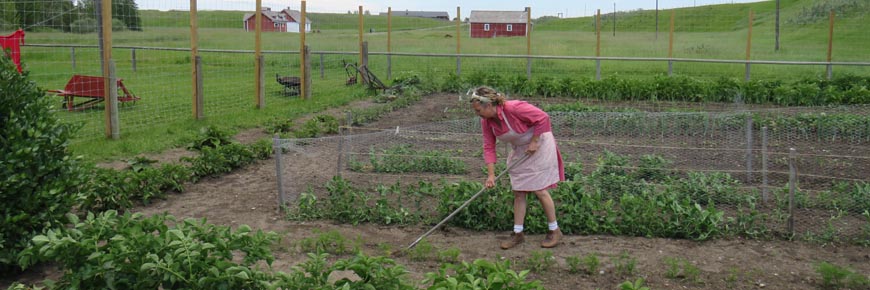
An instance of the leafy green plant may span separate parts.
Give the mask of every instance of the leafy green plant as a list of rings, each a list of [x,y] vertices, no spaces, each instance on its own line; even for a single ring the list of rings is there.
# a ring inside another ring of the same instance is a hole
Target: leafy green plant
[[[336,230],[332,230],[325,232],[320,232],[319,230],[315,230],[315,236],[313,237],[301,239],[298,243],[300,248],[303,252],[314,253],[319,253],[342,254],[349,253],[349,247],[350,241],[342,235]]]
[[[371,257],[361,254],[357,254],[354,258],[337,261],[332,268],[333,271],[352,271],[359,279],[342,278],[334,283],[335,289],[414,289],[413,285],[406,283],[403,278],[408,272],[404,266],[396,265],[394,260],[384,257]]]
[[[299,129],[293,131],[294,138],[313,138],[328,134],[333,134],[338,133],[338,128],[339,126],[338,121],[334,116],[321,114],[316,116],[315,117],[304,122]]]
[[[130,169],[131,170],[135,172],[139,172],[146,168],[151,168],[153,164],[157,162],[157,160],[150,159],[146,157],[141,156],[137,156],[127,161],[127,163]]]
[[[565,176],[567,180],[578,181],[582,179],[583,175],[583,168],[582,159],[578,157],[574,162],[565,162]]]
[[[624,290],[650,290],[650,288],[645,286],[645,282],[643,278],[638,278],[635,282],[630,281],[626,281],[619,284],[619,289]]]
[[[582,271],[581,264],[581,258],[578,256],[574,255],[564,258],[566,259],[566,263],[568,267],[569,272],[574,274],[579,273]]]
[[[862,275],[851,270],[851,269],[826,262],[818,262],[815,267],[816,271],[822,277],[822,287],[826,289],[838,289],[842,288],[857,289],[863,289],[870,286],[870,280]]]
[[[752,203],[756,200],[756,195],[749,195],[738,191],[739,181],[733,178],[730,174],[718,172],[707,173],[703,172],[689,172],[687,177],[677,181],[677,191],[684,193],[693,200],[703,205],[714,204],[719,204],[740,205]]]
[[[639,161],[638,168],[634,173],[635,178],[639,180],[644,180],[650,182],[660,182],[667,181],[670,177],[672,173],[670,168],[673,162],[657,155],[642,155]]]
[[[438,256],[440,261],[442,262],[455,263],[459,262],[459,256],[461,255],[461,251],[459,248],[455,247],[451,247],[446,249],[438,251]]]
[[[686,281],[690,281],[696,283],[700,283],[700,269],[687,260],[686,259],[666,257],[664,260],[664,262],[668,267],[665,273],[665,277],[669,279],[678,279]]]
[[[327,185],[328,196],[320,202],[313,194],[305,193],[297,201],[298,206],[289,210],[287,217],[291,219],[306,220],[321,218],[331,219],[339,222],[355,224],[370,222],[384,224],[413,224],[423,219],[421,205],[423,196],[418,192],[432,186],[424,182],[420,183],[419,187],[410,186],[404,189],[398,185],[389,187],[383,186],[376,188],[379,196],[372,196],[367,192],[354,187],[346,180],[336,175]],[[418,205],[418,210],[413,213],[402,205],[402,197],[401,192],[414,192],[414,203]],[[396,196],[396,200],[390,200],[391,196]]]
[[[259,159],[266,158],[271,155],[271,147],[269,147],[263,142],[259,142],[249,146],[236,143],[223,145],[215,147],[201,147],[199,156],[193,157],[182,157],[181,160],[190,164],[190,168],[193,174],[193,181],[197,181],[199,178],[213,176],[218,174],[227,173],[237,168],[250,164]]]
[[[534,272],[540,273],[548,270],[556,264],[555,258],[553,255],[552,251],[546,250],[535,250],[530,253],[531,255],[525,260],[525,264],[526,268]]]
[[[255,288],[267,275],[253,268],[260,262],[269,265],[274,259],[269,248],[277,238],[277,234],[252,231],[250,227],[243,225],[234,231],[227,227],[211,225],[202,220],[187,219],[170,226],[166,225],[174,222],[174,217],[166,215],[155,215],[147,218],[140,214],[128,214],[120,215],[113,210],[97,214],[90,213],[82,221],[74,215],[67,215],[70,227],[51,229],[33,238],[31,246],[22,252],[18,263],[24,267],[39,262],[55,262],[65,274],[56,284],[61,288],[84,288],[91,289],[116,287],[129,289],[140,288]]]
[[[433,259],[436,251],[435,247],[430,243],[426,240],[424,240],[419,243],[413,248],[408,250],[409,256],[411,260],[418,261],[423,261]]]
[[[214,148],[233,143],[232,139],[232,135],[229,131],[213,126],[209,126],[201,129],[199,135],[188,147],[188,149],[200,151],[206,148]]]
[[[597,273],[600,266],[600,262],[598,258],[595,254],[591,253],[589,254],[583,258],[582,262],[585,266],[585,270],[588,274],[593,275]]]
[[[636,259],[630,256],[629,253],[624,251],[619,256],[614,258],[613,262],[617,273],[623,276],[630,276],[634,275],[634,272],[636,268],[636,263],[637,263]]]
[[[600,262],[598,258],[593,252],[581,258],[580,256],[570,256],[566,258],[566,262],[569,268],[569,272],[573,273],[577,273],[584,272],[588,275],[593,275],[597,274],[600,266]]]
[[[526,281],[529,271],[525,270],[518,273],[511,269],[509,260],[501,262],[493,262],[482,259],[477,259],[471,263],[465,262],[458,264],[443,264],[437,272],[432,272],[425,274],[425,278],[421,283],[431,285],[425,289],[433,290],[438,289],[516,289],[520,290],[531,289],[544,289],[541,285],[541,281]]]
[[[70,123],[60,121],[52,111],[52,103],[29,77],[29,72],[18,73],[17,68],[4,53],[0,58],[0,144],[0,228],[0,272],[12,271],[16,254],[25,248],[30,239],[44,228],[58,225],[75,204],[76,191],[88,179],[79,159],[72,156],[68,146],[78,128]]]
[[[372,172],[393,173],[420,172],[426,172],[448,174],[463,174],[467,172],[465,163],[453,157],[450,151],[424,150],[416,150],[411,148],[412,145],[402,144],[393,146],[376,153],[373,148],[369,154],[369,164],[360,163],[355,160],[351,161],[351,170],[358,171],[363,171],[367,168],[371,168]]]

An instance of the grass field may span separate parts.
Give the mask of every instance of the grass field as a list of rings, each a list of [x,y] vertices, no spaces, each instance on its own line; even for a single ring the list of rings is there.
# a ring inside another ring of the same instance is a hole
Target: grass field
[[[182,144],[205,125],[216,125],[238,129],[256,127],[276,118],[292,118],[347,103],[365,96],[363,88],[342,86],[346,77],[342,61],[357,62],[358,15],[309,13],[314,28],[322,32],[307,34],[307,43],[315,53],[312,57],[313,97],[309,102],[281,95],[281,87],[271,75],[299,75],[299,35],[290,33],[264,33],[262,49],[266,51],[266,109],[254,109],[254,34],[244,32],[242,26],[243,11],[199,11],[199,49],[204,50],[229,50],[234,52],[200,52],[203,61],[206,120],[191,121],[191,57],[189,52],[140,49],[135,50],[136,67],[133,71],[133,51],[119,46],[186,49],[191,46],[188,11],[145,11],[141,12],[143,32],[123,31],[113,34],[113,53],[118,75],[143,101],[121,107],[121,141],[104,141],[103,110],[76,112],[59,111],[60,118],[83,125],[73,148],[75,152],[95,160],[113,159],[145,152],[159,151]],[[826,61],[828,33],[827,18],[815,11],[816,0],[783,0],[782,5],[782,50],[774,51],[774,3],[770,1],[750,4],[719,5],[676,9],[674,58],[744,60],[745,56],[750,9],[754,12],[752,60]],[[613,57],[667,57],[669,11],[661,11],[657,38],[653,10],[617,13],[616,36],[613,36],[612,16],[608,15],[602,20],[601,55]],[[70,47],[24,47],[23,59],[34,80],[45,89],[62,88],[71,74],[99,74],[99,56],[97,48],[76,48],[74,65]],[[561,19],[546,18],[537,21],[532,34],[533,55],[556,56],[594,56],[596,43],[592,17]],[[394,17],[391,51],[406,53],[456,53],[456,22],[401,17]],[[870,43],[866,10],[852,9],[837,17],[833,61],[867,62],[866,46]],[[456,70],[456,58],[393,56],[392,76],[414,74],[435,82]],[[460,34],[463,54],[525,55],[526,38],[470,39],[467,26],[462,25]],[[595,74],[594,60],[532,60],[533,77],[553,77],[592,78]],[[668,72],[666,62],[603,61],[602,77],[648,78]],[[466,58],[462,58],[462,73],[495,72],[507,75],[525,75],[526,59]],[[674,73],[704,78],[743,77],[744,64],[708,64],[683,62],[674,64]],[[825,66],[788,66],[754,65],[751,76],[756,79],[788,79],[824,76]],[[59,44],[98,45],[97,35],[54,32],[27,32],[27,44]],[[387,17],[365,15],[364,19],[365,41],[369,42],[371,52],[387,52]],[[382,79],[386,79],[386,56],[372,55],[369,66]],[[870,74],[870,68],[835,66],[834,73]],[[320,51],[341,51],[346,55],[323,55],[324,78],[320,78]],[[835,8],[851,5],[869,5],[859,0],[832,1]]]

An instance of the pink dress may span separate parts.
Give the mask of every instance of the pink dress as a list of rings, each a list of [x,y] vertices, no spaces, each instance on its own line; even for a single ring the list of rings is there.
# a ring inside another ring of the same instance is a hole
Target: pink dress
[[[520,101],[508,101],[505,105],[498,107],[498,121],[494,120],[482,119],[482,126],[484,133],[484,152],[486,163],[495,163],[495,139],[512,145],[512,149],[508,157],[508,165],[519,160],[527,148],[532,138],[536,133],[540,133],[538,143],[540,148],[527,159],[513,168],[509,171],[512,189],[516,191],[535,191],[554,188],[557,182],[564,180],[564,169],[547,114],[530,104]]]

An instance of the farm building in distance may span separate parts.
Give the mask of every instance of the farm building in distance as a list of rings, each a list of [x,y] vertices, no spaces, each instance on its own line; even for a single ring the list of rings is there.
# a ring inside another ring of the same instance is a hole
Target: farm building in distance
[[[404,11],[392,11],[393,16],[415,17],[426,18],[438,19],[443,20],[450,20],[448,12],[421,11],[410,11],[406,10]],[[385,12],[381,12],[378,16],[386,16],[389,14]]]
[[[469,21],[470,34],[472,38],[488,38],[508,36],[526,36],[528,31],[527,22],[528,15],[526,11],[471,11]]]
[[[298,33],[301,17],[301,12],[287,8],[281,11],[273,11],[268,7],[262,7],[262,31],[267,32],[285,32]],[[245,31],[255,31],[256,17],[256,13],[248,13],[244,15],[243,20]],[[307,32],[311,31],[311,22],[306,16],[305,23],[305,31]]]

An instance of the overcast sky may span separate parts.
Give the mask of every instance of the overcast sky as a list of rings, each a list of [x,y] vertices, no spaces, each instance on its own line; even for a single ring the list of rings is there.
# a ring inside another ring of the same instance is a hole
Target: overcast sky
[[[387,7],[391,7],[395,11],[401,10],[422,11],[441,11],[448,12],[451,18],[455,17],[456,7],[460,6],[464,18],[473,10],[510,10],[517,11],[522,10],[526,7],[532,7],[532,14],[534,18],[546,16],[578,17],[592,15],[597,9],[601,9],[602,13],[612,12],[615,4],[618,11],[642,9],[653,10],[656,6],[656,0],[613,0],[609,1],[575,0],[523,0],[519,1],[487,0],[464,0],[460,1],[440,0],[364,0],[308,0],[306,6],[307,12],[332,13],[345,13],[349,10],[357,11],[360,5],[373,14],[387,11]],[[197,2],[198,10],[231,10],[254,11],[256,0],[201,0]],[[664,9],[705,5],[756,2],[760,0],[658,0],[659,8]],[[175,10],[189,10],[189,0],[135,0],[140,9]],[[284,1],[262,0],[262,5],[276,10],[288,7],[298,10],[302,1]]]

